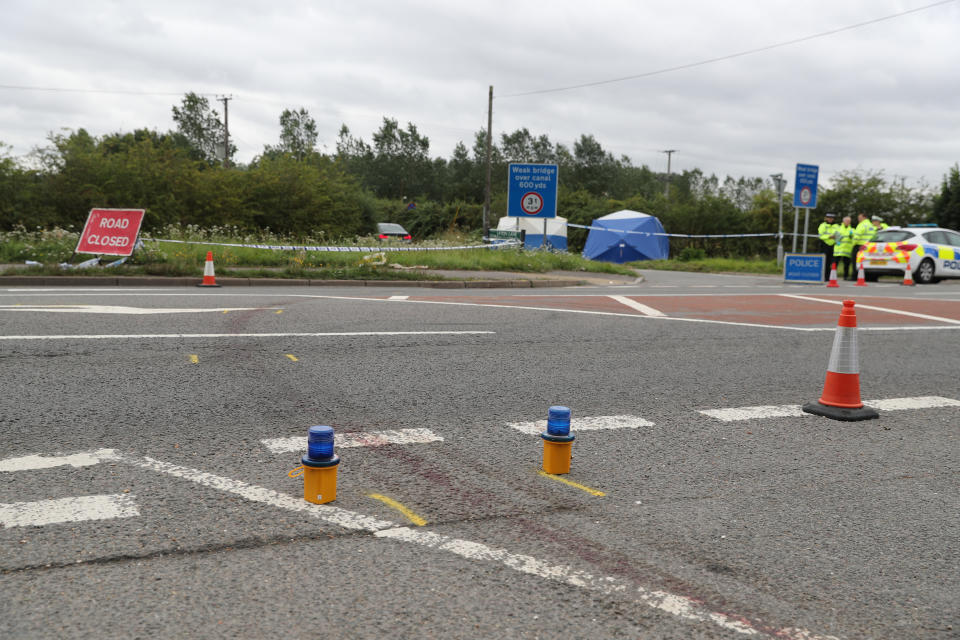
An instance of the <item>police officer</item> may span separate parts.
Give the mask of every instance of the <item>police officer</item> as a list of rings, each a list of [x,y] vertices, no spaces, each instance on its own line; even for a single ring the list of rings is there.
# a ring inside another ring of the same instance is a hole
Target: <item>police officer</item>
[[[879,215],[873,215],[871,220],[877,232],[881,231],[887,228],[888,226],[882,219]]]
[[[824,254],[825,258],[824,265],[824,280],[829,279],[830,266],[833,259],[834,252],[836,224],[835,221],[836,213],[828,212],[824,214],[824,221],[819,224],[818,232],[820,243],[819,252]]]
[[[854,237],[855,230],[851,225],[851,216],[845,216],[841,225],[835,225],[835,234],[836,243],[834,247],[834,255],[835,259],[838,264],[838,278],[840,278],[839,272],[842,264],[843,273],[842,278],[846,280],[850,279],[851,254],[853,249]]]
[[[853,266],[853,274],[850,280],[855,280],[859,262],[859,253],[867,243],[871,241],[876,233],[876,229],[871,221],[865,213],[858,213],[858,225],[854,228],[853,245],[851,255]]]

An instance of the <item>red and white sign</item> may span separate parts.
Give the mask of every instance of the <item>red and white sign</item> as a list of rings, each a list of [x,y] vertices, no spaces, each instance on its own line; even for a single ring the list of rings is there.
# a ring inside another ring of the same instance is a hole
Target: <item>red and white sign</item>
[[[530,215],[535,215],[543,209],[544,203],[543,197],[538,192],[528,192],[523,195],[521,205],[523,213]]]
[[[132,254],[145,212],[144,210],[109,209],[91,209],[82,232],[75,252],[80,253],[104,255],[128,256]]]

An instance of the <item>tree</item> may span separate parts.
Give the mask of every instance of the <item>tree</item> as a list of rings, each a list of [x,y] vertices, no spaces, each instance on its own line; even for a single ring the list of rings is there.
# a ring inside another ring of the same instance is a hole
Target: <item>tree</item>
[[[850,215],[855,220],[858,213],[864,213],[869,217],[879,214],[888,224],[903,224],[926,221],[932,216],[932,203],[929,192],[923,185],[916,188],[908,187],[903,179],[888,182],[881,171],[841,171],[832,179],[832,186],[822,192],[817,208],[825,212],[830,211],[842,216]]]
[[[318,135],[316,122],[305,109],[301,108],[297,111],[285,109],[280,117],[281,134],[278,150],[284,153],[288,153],[300,162],[314,152]]]
[[[503,156],[508,162],[527,163],[553,163],[555,155],[552,143],[545,134],[534,138],[526,127],[509,134],[501,134],[501,148]]]
[[[202,159],[212,164],[224,159],[225,127],[216,110],[211,109],[207,98],[191,92],[184,95],[180,109],[176,106],[172,107],[173,119],[177,126],[177,131],[184,136],[193,149],[197,159]],[[236,146],[230,144],[226,154],[228,161],[236,151]]]
[[[413,198],[425,193],[430,182],[431,166],[429,155],[429,138],[420,135],[415,125],[408,122],[406,129],[400,128],[396,119],[384,118],[381,128],[373,135],[375,177],[371,176],[370,180],[377,196],[389,198]]]
[[[955,165],[943,179],[940,194],[936,196],[933,205],[933,217],[938,225],[954,229],[960,229],[960,165]]]
[[[460,141],[455,147],[451,160],[447,163],[447,167],[444,196],[448,200],[464,200],[477,203],[483,201],[485,180],[482,166],[472,161],[465,145]]]
[[[596,196],[609,195],[615,180],[619,167],[617,162],[609,152],[604,151],[601,144],[591,135],[581,135],[579,139],[575,141],[573,154],[574,159],[572,180],[577,188],[581,188]]]

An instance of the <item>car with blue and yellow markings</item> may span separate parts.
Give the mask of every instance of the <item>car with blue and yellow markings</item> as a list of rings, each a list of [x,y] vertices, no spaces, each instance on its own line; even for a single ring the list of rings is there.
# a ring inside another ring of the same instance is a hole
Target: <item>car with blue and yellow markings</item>
[[[873,240],[865,245],[857,257],[864,269],[865,278],[869,281],[876,281],[880,275],[896,275],[903,277],[907,268],[911,271],[914,281],[920,284],[930,284],[945,278],[960,278],[960,233],[930,224],[918,224],[901,227],[889,227],[877,233]]]

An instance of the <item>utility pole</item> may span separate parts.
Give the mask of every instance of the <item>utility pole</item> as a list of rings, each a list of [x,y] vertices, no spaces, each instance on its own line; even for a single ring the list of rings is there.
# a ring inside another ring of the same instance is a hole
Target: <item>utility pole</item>
[[[493,92],[493,86],[490,84],[488,96],[488,114],[486,146],[486,163],[485,194],[483,212],[483,239],[489,237],[489,223],[491,199],[491,176],[492,170],[491,161],[492,139],[492,114]]]
[[[672,154],[678,150],[672,149],[667,149],[660,152],[667,154],[668,160],[667,176],[665,188],[665,197],[669,200],[669,191],[671,172],[671,164]]]
[[[770,176],[776,183],[779,207],[779,216],[778,237],[779,241],[777,251],[777,266],[782,265],[784,256],[783,239],[783,191],[785,183],[782,172]]]
[[[225,168],[229,167],[229,137],[228,114],[228,101],[233,99],[233,95],[218,97],[218,100],[222,101],[224,106],[224,139],[223,143],[224,147],[224,152],[223,167]]]

